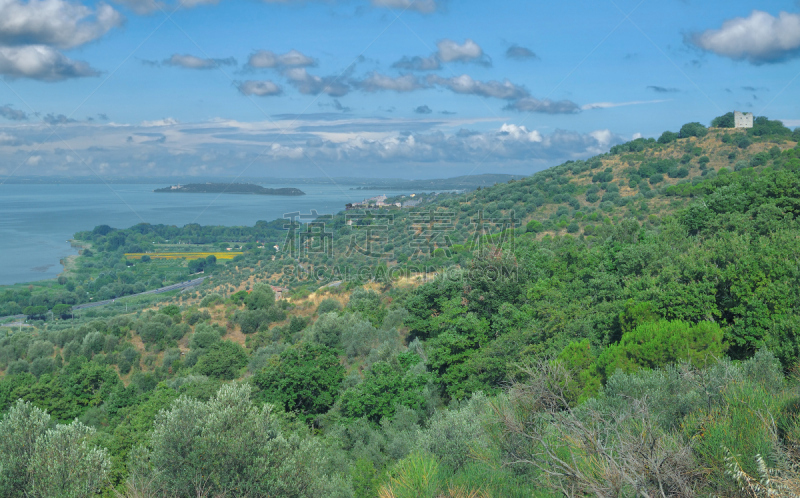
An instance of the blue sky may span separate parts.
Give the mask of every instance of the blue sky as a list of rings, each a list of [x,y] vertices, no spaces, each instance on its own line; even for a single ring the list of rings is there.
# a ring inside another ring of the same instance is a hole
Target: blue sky
[[[708,121],[735,108],[783,120],[791,127],[800,125],[800,6],[796,1],[602,0],[598,2],[566,2],[434,0],[221,0],[217,1],[125,0],[110,4],[70,0],[0,0],[0,175],[171,176],[205,175],[280,176],[377,176],[418,178],[494,172],[527,174],[569,159],[584,158],[637,136],[655,137],[688,121]]]

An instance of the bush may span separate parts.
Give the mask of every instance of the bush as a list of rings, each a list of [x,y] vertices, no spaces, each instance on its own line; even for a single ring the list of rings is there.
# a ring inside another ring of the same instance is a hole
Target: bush
[[[212,293],[204,297],[200,304],[201,307],[210,307],[223,302],[224,301],[221,295],[216,293]]]
[[[247,354],[243,347],[236,343],[229,341],[223,341],[215,344],[208,348],[208,352],[199,359],[196,366],[196,370],[200,373],[207,376],[226,380],[230,380],[234,379],[238,376],[239,370],[247,364]]]
[[[640,368],[656,369],[679,361],[688,361],[696,365],[701,365],[711,359],[721,357],[728,347],[723,341],[723,331],[717,323],[704,321],[694,324],[678,320],[674,321],[661,320],[656,322],[642,323],[630,332],[623,334],[621,341],[606,348],[598,359],[598,371],[606,378],[610,377],[618,368],[627,373]]]
[[[320,315],[332,312],[336,312],[341,310],[342,308],[341,304],[335,299],[331,298],[327,298],[322,301],[317,308],[316,313]]]
[[[275,295],[270,286],[263,284],[256,284],[253,290],[245,299],[245,303],[250,310],[266,310],[275,304]]]
[[[671,143],[680,138],[678,134],[670,131],[666,131],[658,138],[658,143],[663,144],[667,144]]]
[[[436,456],[440,461],[454,471],[458,471],[472,458],[472,454],[488,446],[488,437],[483,427],[487,420],[490,408],[489,402],[483,394],[478,393],[458,408],[437,411],[429,423],[420,440],[420,446],[423,450]]]
[[[746,149],[750,146],[752,145],[753,141],[746,135],[740,135],[738,139],[736,141],[738,147],[742,149]]]
[[[258,396],[261,400],[276,404],[287,411],[293,412],[306,422],[310,422],[318,415],[326,412],[333,405],[344,378],[344,371],[334,350],[322,345],[308,343],[304,343],[297,347],[284,350],[277,359],[273,358],[266,367],[254,376],[253,383],[259,390]]]
[[[688,124],[683,125],[679,133],[680,138],[697,137],[704,137],[708,132],[707,128],[698,122],[686,123]]]
[[[529,233],[538,233],[542,231],[543,227],[542,223],[540,221],[536,220],[532,220],[527,223],[526,227],[526,231]]]
[[[721,116],[714,118],[711,123],[711,126],[717,128],[735,128],[735,120],[733,112],[729,112]]]
[[[58,425],[49,429],[50,417],[47,413],[22,400],[18,400],[0,420],[0,495],[5,497],[42,496],[89,496],[95,494],[106,482],[110,461],[106,450],[87,445],[87,440],[95,431],[76,421],[68,425]]]
[[[224,385],[213,398],[206,402],[184,396],[173,402],[169,410],[159,413],[156,417],[153,431],[148,436],[147,446],[135,448],[131,456],[129,485],[142,490],[141,496],[279,496],[291,498],[325,496],[330,492],[324,488],[322,451],[312,439],[282,433],[280,422],[269,404],[260,409],[251,402],[249,385]]]

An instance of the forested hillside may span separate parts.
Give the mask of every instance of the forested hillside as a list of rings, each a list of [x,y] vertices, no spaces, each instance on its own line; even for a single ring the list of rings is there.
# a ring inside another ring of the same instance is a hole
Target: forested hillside
[[[711,129],[695,122],[655,139],[637,139],[589,160],[570,162],[526,178],[467,193],[431,196],[416,210],[388,209],[340,214],[294,230],[285,220],[238,228],[138,226],[127,229],[98,228],[75,235],[87,248],[63,282],[5,290],[4,304],[56,306],[59,293],[125,292],[125,285],[157,286],[170,271],[203,272],[209,277],[200,289],[139,305],[133,312],[99,308],[74,317],[43,317],[28,328],[0,328],[0,496],[327,496],[358,497],[599,496],[800,496],[800,390],[795,374],[800,358],[800,132],[760,117],[752,130],[734,130],[729,115],[716,118]],[[244,252],[228,262],[205,259],[160,263],[125,258],[155,245],[162,250],[228,248]]]

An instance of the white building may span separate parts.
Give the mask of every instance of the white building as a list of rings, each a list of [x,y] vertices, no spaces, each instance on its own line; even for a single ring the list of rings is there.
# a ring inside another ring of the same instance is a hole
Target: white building
[[[753,128],[754,122],[754,117],[752,113],[743,113],[735,110],[734,115],[735,128]]]

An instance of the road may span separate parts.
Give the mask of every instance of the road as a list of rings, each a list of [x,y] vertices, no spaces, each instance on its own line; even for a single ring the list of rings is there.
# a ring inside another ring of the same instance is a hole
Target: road
[[[120,299],[146,295],[153,294],[159,294],[176,290],[183,290],[200,285],[206,277],[201,277],[196,279],[171,285],[161,288],[121,297]],[[73,306],[73,310],[76,311],[101,306],[115,302],[116,298],[111,300],[107,300],[82,304],[80,305]]]
[[[183,290],[198,286],[208,277],[204,276],[196,279],[171,285],[157,289],[146,291],[141,293],[124,296],[116,299],[121,299],[152,294],[159,294],[176,290]],[[97,307],[115,302],[116,298],[110,300],[106,300],[73,306],[73,311]],[[24,320],[28,317],[24,314],[11,316],[1,317],[2,320],[10,319],[14,321],[19,321]]]

